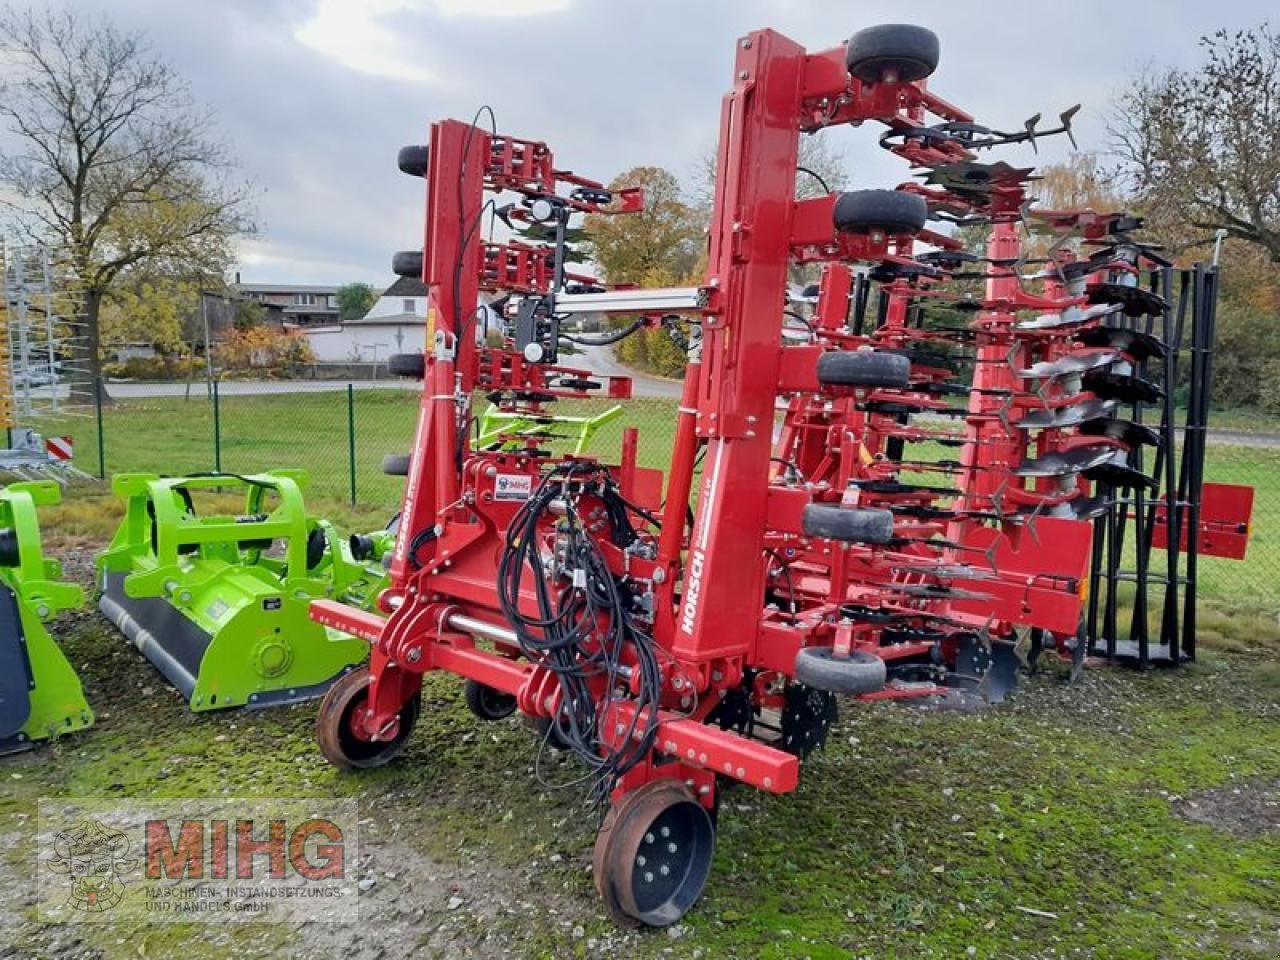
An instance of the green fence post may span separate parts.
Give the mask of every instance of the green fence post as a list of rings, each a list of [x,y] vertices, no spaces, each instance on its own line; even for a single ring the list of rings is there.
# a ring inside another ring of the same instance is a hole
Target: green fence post
[[[103,413],[103,402],[104,386],[103,379],[100,375],[96,378],[95,389],[95,411],[97,431],[98,475],[99,479],[105,480],[106,473],[105,466],[105,443],[103,427],[104,420]]]
[[[357,504],[356,442],[354,392],[354,385],[349,382],[347,392],[348,422],[348,443],[349,465],[350,500],[353,507]]]
[[[214,441],[214,470],[217,474],[222,472],[221,440],[220,433],[220,402],[218,381],[214,380],[212,384],[213,421]]]

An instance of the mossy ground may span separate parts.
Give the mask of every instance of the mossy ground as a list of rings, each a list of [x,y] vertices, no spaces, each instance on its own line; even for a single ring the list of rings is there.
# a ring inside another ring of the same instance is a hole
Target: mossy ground
[[[1090,670],[1073,686],[1055,665],[1024,682],[1007,704],[977,715],[940,714],[900,707],[847,705],[826,749],[808,762],[798,792],[777,798],[739,787],[725,792],[715,869],[705,896],[679,932],[617,933],[599,911],[587,869],[595,824],[574,790],[547,790],[532,773],[535,739],[515,720],[487,726],[469,716],[452,677],[428,680],[423,719],[400,762],[362,777],[339,773],[321,760],[311,737],[314,704],[265,711],[192,715],[147,664],[97,618],[83,614],[58,631],[100,715],[94,730],[1,762],[5,898],[23,919],[4,930],[16,956],[122,956],[425,956],[988,957],[1273,957],[1280,954],[1280,839],[1275,822],[1245,837],[1179,816],[1179,799],[1225,785],[1256,792],[1280,781],[1280,672],[1251,658],[1210,653],[1188,669],[1140,673],[1114,667]],[[358,797],[368,849],[364,867],[380,881],[367,895],[372,921],[361,929],[162,925],[126,931],[111,925],[39,926],[29,914],[34,808],[40,797],[264,796]],[[552,760],[551,776],[569,777],[573,761]]]

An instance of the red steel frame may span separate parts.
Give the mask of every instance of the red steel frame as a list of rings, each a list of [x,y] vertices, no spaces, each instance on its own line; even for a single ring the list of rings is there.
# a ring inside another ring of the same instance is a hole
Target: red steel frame
[[[630,577],[653,585],[653,638],[669,655],[654,761],[632,768],[616,789],[625,792],[656,776],[678,776],[697,786],[704,803],[712,804],[713,773],[779,793],[796,787],[797,757],[703,722],[721,693],[739,685],[748,667],[789,676],[799,650],[818,644],[875,646],[873,635],[837,622],[836,611],[849,600],[881,603],[905,612],[941,613],[965,630],[1010,630],[1017,623],[1062,630],[1077,617],[1090,537],[1087,523],[1052,519],[1054,544],[1041,544],[1026,526],[963,520],[901,524],[895,531],[924,538],[940,533],[998,558],[1005,571],[991,590],[994,600],[926,604],[884,599],[897,563],[956,560],[952,548],[851,546],[805,537],[800,516],[808,502],[866,503],[845,492],[850,480],[893,473],[877,459],[890,432],[848,396],[823,395],[813,370],[821,346],[780,347],[789,263],[827,261],[816,319],[825,343],[850,348],[860,344],[842,329],[851,284],[845,261],[910,263],[912,240],[883,234],[843,235],[832,226],[834,196],[794,201],[799,131],[873,119],[900,130],[934,117],[964,121],[970,116],[929,92],[924,82],[864,85],[848,76],[842,47],[812,54],[774,31],[762,29],[738,41],[734,87],[723,100],[705,305],[697,310],[704,338],[685,375],[655,557],[613,558]],[[545,290],[551,276],[526,249],[485,243],[478,230],[486,191],[513,190],[532,196],[595,183],[556,169],[546,145],[485,132],[450,119],[431,126],[423,278],[429,290],[427,357],[421,409],[382,617],[323,600],[313,605],[315,620],[370,640],[372,682],[366,706],[353,720],[357,734],[375,741],[395,738],[400,711],[428,670],[446,670],[514,695],[526,715],[552,717],[559,707],[554,675],[522,658],[505,634],[495,584],[495,559],[516,506],[494,497],[496,475],[539,477],[543,461],[517,453],[472,450],[466,436],[473,390],[500,388],[550,395],[585,396],[556,386],[557,372],[589,377],[589,372],[529,364],[515,351],[478,348],[471,314],[481,289]],[[997,404],[975,392],[968,411],[961,506],[985,511],[1012,489],[993,467],[1014,465],[1020,450]],[[1058,296],[1031,297],[1011,279],[990,279],[984,301],[983,328],[997,331],[1010,325],[1016,308],[1060,309],[1066,301]],[[803,608],[793,618],[754,600],[779,583],[765,550],[781,551],[792,560]],[[771,460],[776,397],[792,396],[778,446],[801,461],[808,480],[830,478],[823,492],[788,483]],[[1015,185],[995,191],[987,212],[998,218],[991,255],[1014,253],[1013,221],[1026,198]],[[626,493],[656,509],[655,478],[635,464],[633,432],[615,469]],[[928,295],[927,285],[894,291],[885,329],[861,343],[900,346],[907,296]],[[914,164],[952,162],[969,157],[961,147],[907,141],[893,150]],[[979,386],[1012,386],[1008,364],[979,364]],[[692,525],[686,537],[684,517],[701,447],[706,457]],[[636,210],[641,197],[625,190],[609,211],[574,201],[583,213]],[[933,201],[964,205],[963,199],[911,185]],[[1008,339],[991,334],[980,351],[1008,350]],[[925,685],[872,695],[911,696],[934,692]],[[615,700],[606,708],[624,723],[631,707]],[[918,239],[946,248],[956,244],[926,231]],[[920,654],[926,643],[882,654],[888,657]],[[476,635],[495,641],[494,651],[477,647]],[[617,383],[610,394],[627,396],[627,384]]]

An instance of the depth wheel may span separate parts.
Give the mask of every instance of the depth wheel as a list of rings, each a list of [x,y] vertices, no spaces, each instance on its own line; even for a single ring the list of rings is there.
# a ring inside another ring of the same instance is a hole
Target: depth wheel
[[[683,784],[668,778],[649,783],[626,795],[609,809],[595,843],[593,862],[594,882],[612,918],[621,925],[667,926],[680,920],[699,898],[710,873],[716,832],[709,813]]]
[[[465,701],[471,712],[480,719],[491,722],[499,721],[511,715],[517,707],[516,697],[469,678],[465,685]]]
[[[394,354],[389,357],[387,364],[388,372],[394,376],[402,377],[420,380],[424,378],[426,364],[425,355],[421,353],[411,353],[407,354]]]
[[[412,459],[412,454],[390,454],[383,457],[382,472],[389,476],[409,476]]]
[[[895,82],[905,83],[925,78],[934,72],[940,59],[940,45],[938,37],[931,31],[919,26],[903,24],[884,24],[863,29],[854,34],[846,44],[846,65],[851,75],[866,83]]]
[[[796,653],[793,674],[797,682],[821,691],[856,695],[877,692],[886,684],[887,670],[884,660],[869,651],[851,650],[847,656],[838,656],[832,647],[804,647]]]
[[[908,387],[910,382],[910,359],[901,353],[868,350],[864,351],[828,351],[818,357],[816,370],[818,382],[827,386],[892,388],[901,389]]]
[[[896,235],[914,235],[922,229],[928,217],[928,206],[923,197],[895,190],[872,189],[840,193],[833,208],[833,223],[837,230],[854,234],[881,232]]]
[[[323,698],[317,715],[316,734],[322,753],[331,764],[343,770],[367,769],[384,765],[400,753],[413,730],[420,711],[420,693],[416,693],[400,710],[396,732],[390,740],[368,740],[355,726],[356,717],[367,708],[368,689],[373,679],[368,667],[361,667],[349,673],[334,684]]]

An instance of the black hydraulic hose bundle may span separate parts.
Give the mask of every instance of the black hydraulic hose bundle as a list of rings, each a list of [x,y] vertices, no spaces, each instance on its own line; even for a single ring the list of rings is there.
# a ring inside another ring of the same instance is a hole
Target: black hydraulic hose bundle
[[[609,477],[593,464],[569,462],[553,467],[510,522],[498,568],[499,607],[516,635],[523,655],[557,675],[563,702],[552,731],[588,764],[595,777],[591,797],[596,802],[606,801],[621,776],[649,755],[656,740],[662,681],[655,642],[633,622],[629,607],[631,598],[617,578],[578,509],[577,500],[587,490],[601,498],[613,528],[613,541],[623,547],[636,537],[626,518],[628,507]],[[621,732],[601,728],[606,718],[617,723],[607,706],[621,688],[630,691],[624,698],[634,707]],[[563,538],[563,553],[550,558],[553,567],[549,572],[541,546],[547,517],[557,515],[557,543]],[[524,585],[530,586],[538,608],[536,617],[520,611],[519,598]],[[595,692],[603,686],[603,699]]]

